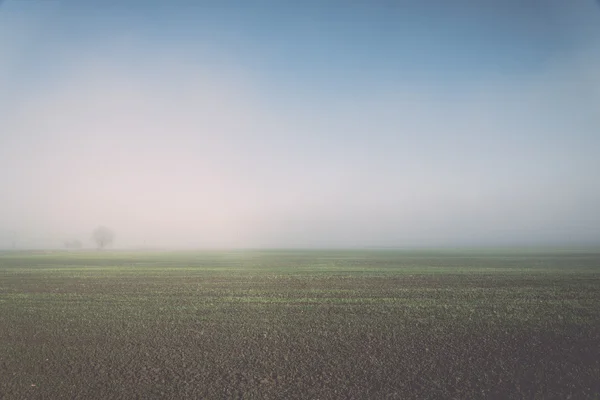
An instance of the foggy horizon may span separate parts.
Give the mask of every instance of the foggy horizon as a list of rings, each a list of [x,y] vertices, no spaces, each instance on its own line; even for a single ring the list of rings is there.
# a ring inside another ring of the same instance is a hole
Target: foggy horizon
[[[285,5],[269,1],[251,6],[240,1],[206,2],[199,6],[189,2],[78,2],[66,1],[0,1],[0,249],[62,248],[65,241],[80,240],[86,248],[93,248],[92,231],[101,224],[116,232],[114,248],[318,248],[600,245],[600,6],[596,0],[531,0],[363,2],[310,2]]]

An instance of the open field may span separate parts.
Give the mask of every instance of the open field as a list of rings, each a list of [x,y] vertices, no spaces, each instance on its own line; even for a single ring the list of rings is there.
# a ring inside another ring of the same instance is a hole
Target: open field
[[[0,253],[0,399],[145,399],[154,398],[359,399],[475,399],[479,398],[600,399],[600,251],[549,251],[486,250],[474,251],[401,251],[385,250],[311,251],[145,252]]]

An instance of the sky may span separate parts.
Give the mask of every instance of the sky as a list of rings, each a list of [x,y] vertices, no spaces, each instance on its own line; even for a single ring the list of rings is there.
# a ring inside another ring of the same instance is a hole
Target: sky
[[[559,245],[600,244],[600,2],[593,0],[434,0],[216,1],[0,1],[0,248],[60,248],[66,240],[81,240],[87,248],[94,246],[90,233],[101,224],[116,232],[115,247],[265,247],[269,248]]]

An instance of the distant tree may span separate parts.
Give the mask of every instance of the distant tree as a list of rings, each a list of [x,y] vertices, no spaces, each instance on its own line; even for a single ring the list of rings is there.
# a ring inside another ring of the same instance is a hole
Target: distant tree
[[[114,232],[110,229],[104,226],[98,226],[93,232],[92,237],[99,249],[103,249],[107,246],[111,245],[113,243],[115,236]]]
[[[77,240],[73,240],[71,241],[65,241],[64,244],[67,249],[79,249],[83,246],[82,245],[81,241]]]

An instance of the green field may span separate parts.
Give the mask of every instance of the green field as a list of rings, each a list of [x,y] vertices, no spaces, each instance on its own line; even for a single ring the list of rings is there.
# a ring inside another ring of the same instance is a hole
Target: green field
[[[197,398],[314,399],[476,399],[481,398],[600,399],[600,250],[422,250],[301,251],[297,250],[185,252],[0,252],[0,399],[193,399]]]

